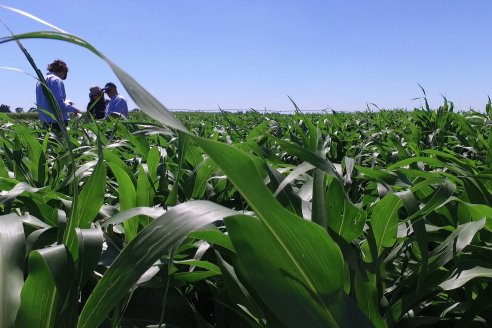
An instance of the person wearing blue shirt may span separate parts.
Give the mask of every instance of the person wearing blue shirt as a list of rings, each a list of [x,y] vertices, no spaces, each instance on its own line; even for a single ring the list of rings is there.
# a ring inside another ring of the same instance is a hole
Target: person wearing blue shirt
[[[63,121],[67,124],[69,119],[69,112],[80,113],[80,111],[72,105],[72,103],[66,100],[66,94],[63,80],[67,79],[68,67],[64,61],[57,59],[48,65],[48,72],[45,78],[46,84],[53,95],[56,102],[61,112]],[[59,131],[60,127],[55,118],[56,117],[55,110],[52,106],[49,100],[45,95],[46,90],[41,82],[38,82],[36,86],[36,103],[40,121],[47,128],[51,128]],[[51,114],[55,117],[51,118],[50,114]]]
[[[118,94],[117,88],[115,84],[111,82],[108,82],[103,89],[110,99],[110,100],[107,106],[107,110],[106,117],[113,117],[126,118],[128,115],[128,108],[127,101],[122,96]]]

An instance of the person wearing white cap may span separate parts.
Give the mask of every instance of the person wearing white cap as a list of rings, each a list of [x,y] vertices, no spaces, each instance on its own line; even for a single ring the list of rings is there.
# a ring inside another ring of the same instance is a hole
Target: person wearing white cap
[[[95,119],[103,119],[106,114],[106,101],[104,98],[104,94],[99,86],[94,86],[89,89],[90,91],[89,96],[90,100],[87,106],[87,112],[91,114]]]
[[[128,108],[127,101],[122,96],[118,94],[117,88],[115,84],[111,82],[108,82],[103,89],[110,99],[110,102],[108,103],[106,115],[108,117],[119,117],[126,118],[128,115]]]

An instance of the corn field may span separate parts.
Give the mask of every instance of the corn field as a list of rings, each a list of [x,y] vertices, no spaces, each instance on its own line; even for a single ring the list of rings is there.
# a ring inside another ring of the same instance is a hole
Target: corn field
[[[491,101],[486,104],[484,112],[454,112],[453,103],[444,98],[442,106],[431,110],[424,95],[425,106],[412,111],[382,110],[375,112],[304,114],[293,101],[294,115],[260,113],[253,110],[243,113],[171,113],[130,76],[84,40],[57,30],[0,37],[0,43],[17,42],[39,78],[43,79],[34,61],[20,41],[33,38],[57,39],[87,48],[108,63],[135,102],[150,118],[96,122],[75,118],[60,134],[45,130],[35,121],[14,121],[8,115],[0,114],[0,327],[427,327],[488,327],[492,325],[492,168]]]

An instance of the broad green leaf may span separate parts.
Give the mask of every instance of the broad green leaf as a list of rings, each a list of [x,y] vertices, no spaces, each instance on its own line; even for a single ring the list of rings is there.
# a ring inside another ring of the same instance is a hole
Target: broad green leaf
[[[358,172],[363,174],[363,175],[368,177],[373,180],[379,182],[391,184],[394,184],[398,178],[397,175],[392,172],[388,172],[388,170],[367,168],[357,165],[355,166]]]
[[[131,145],[131,147],[138,155],[143,157],[144,160],[146,160],[146,157],[150,149],[149,147],[149,143],[147,139],[144,135],[139,134],[135,133],[131,133],[134,129],[134,127],[129,125],[127,129],[120,129],[119,131],[123,136],[123,138],[128,139]]]
[[[450,161],[459,165],[463,168],[466,168],[467,171],[472,172],[472,168],[471,161],[463,157],[459,158],[455,155],[460,155],[457,153],[446,152],[434,149],[427,149],[422,151],[422,153],[436,156],[444,158]]]
[[[347,241],[350,242],[361,235],[366,221],[367,215],[365,211],[355,206],[351,201],[346,199],[343,187],[339,181],[333,178],[328,187],[325,198],[327,213],[327,222],[329,227]]]
[[[165,205],[170,206],[175,206],[178,202],[178,192],[180,185],[180,179],[183,173],[183,166],[185,162],[186,151],[187,149],[187,145],[189,142],[187,135],[181,131],[177,134],[179,134],[179,140],[177,149],[178,163],[178,170],[175,174],[175,179],[173,187],[167,199],[166,200]]]
[[[112,163],[116,165],[120,168],[125,171],[132,181],[133,185],[136,185],[137,183],[136,179],[133,173],[127,164],[120,158],[118,154],[116,154],[116,151],[109,149],[105,149],[103,153],[104,158],[108,163]]]
[[[90,227],[90,225],[98,213],[104,201],[104,196],[106,184],[106,166],[102,158],[100,158],[91,175],[85,184],[75,203],[75,213],[73,214],[68,222],[68,226],[65,232],[65,240],[67,245],[72,253],[74,261],[78,260],[77,252],[73,252],[72,248],[75,241],[75,229],[78,228],[85,229]]]
[[[418,274],[417,292],[419,292],[424,280],[426,279],[426,274],[427,266],[429,258],[428,241],[428,236],[424,220],[419,220],[417,219],[412,222],[411,226],[413,230],[419,249],[421,258],[420,265],[416,271],[414,271],[417,276]],[[411,190],[407,190],[395,194],[402,202],[406,210],[407,215],[411,216],[419,211],[419,205],[417,200]],[[400,225],[406,225],[409,223],[403,223]]]
[[[427,164],[433,167],[447,167],[447,165],[443,162],[435,158],[429,157],[412,157],[400,161],[387,167],[385,170],[390,171],[408,166],[408,165],[420,162]]]
[[[356,273],[354,286],[357,303],[362,311],[363,311],[375,327],[379,328],[382,327],[387,327],[386,323],[382,319],[378,307],[379,302],[378,298],[377,291],[375,284],[369,281],[365,281],[362,277],[360,273]]]
[[[139,207],[151,207],[154,203],[154,199],[155,193],[154,186],[150,183],[149,178],[141,165],[139,165],[138,169],[138,173],[136,193],[136,205]],[[147,217],[143,216],[139,218],[139,222],[145,227],[149,222]]]
[[[46,158],[41,145],[36,139],[26,128],[21,125],[14,125],[14,129],[19,136],[21,141],[25,146],[28,152],[29,164],[30,173],[32,174],[33,181],[37,187],[41,187],[45,185],[45,180],[47,172],[46,163]]]
[[[104,201],[104,195],[106,183],[106,166],[102,158],[100,158],[91,175],[83,187],[78,197],[75,213],[70,219],[75,223],[71,224],[71,228],[80,228],[84,229],[89,227],[99,211]]]
[[[197,167],[203,160],[202,151],[192,142],[187,142],[186,144],[185,159],[193,168]]]
[[[291,327],[305,326],[314,327],[340,327],[349,324],[363,326],[369,325],[367,319],[357,308],[350,307],[345,301],[346,296],[344,290],[349,279],[348,270],[338,245],[331,240],[324,230],[315,224],[301,219],[293,220],[284,219],[277,222],[280,226],[274,232],[261,221],[256,218],[242,215],[238,215],[225,220],[232,241],[237,252],[241,270],[264,302],[285,325]],[[302,242],[298,236],[309,236],[309,243]],[[349,311],[354,311],[348,316]]]
[[[304,115],[298,107],[296,103],[289,96],[289,99],[295,107],[296,117],[298,117],[302,118],[303,123],[306,125],[309,132],[309,133],[308,137],[303,134],[302,135],[303,139],[305,137],[309,138],[307,142],[303,143],[305,144],[303,145],[312,151],[316,151],[317,149],[318,144],[319,140],[317,130],[316,128],[308,116]]]
[[[14,186],[11,190],[2,192],[1,196],[0,197],[0,204],[10,203],[11,202],[17,198],[18,196],[24,192],[36,192],[42,189],[43,188],[35,188],[31,186],[25,182],[20,182]]]
[[[191,282],[195,282],[206,279],[210,277],[221,275],[221,271],[219,267],[211,262],[194,260],[185,260],[181,261],[174,261],[174,264],[183,265],[188,265],[193,267],[193,271],[191,268],[188,272],[181,272],[173,273],[173,278],[182,281]],[[205,270],[196,270],[195,266],[203,269]]]
[[[9,176],[9,174],[5,164],[3,160],[1,158],[0,161],[0,177],[3,178],[8,178]]]
[[[57,324],[57,317],[61,311],[74,277],[74,266],[70,256],[63,244],[30,252],[29,261],[29,274],[21,292],[21,304],[18,312],[15,326],[28,328],[37,327],[55,327]]]
[[[122,211],[136,207],[136,200],[137,196],[135,187],[130,176],[122,169],[119,166],[112,163],[108,163],[108,165],[112,171],[116,178],[118,185],[118,192],[120,208],[120,211]],[[133,239],[137,233],[138,227],[138,218],[133,218],[124,222],[125,232],[125,238],[128,242]]]
[[[274,193],[274,197],[287,209],[293,213],[302,216],[303,214],[302,209],[303,205],[303,201],[301,197],[301,192],[294,190],[293,186],[289,185],[285,185],[276,196]],[[269,166],[268,169],[269,181],[268,185],[270,190],[279,190],[280,184],[283,183],[286,178],[280,171]],[[312,183],[308,186],[305,182],[302,186],[310,189],[309,193],[310,193],[309,199],[313,198],[312,197]],[[304,218],[311,219],[311,213]],[[309,177],[307,178],[310,182],[313,179]]]
[[[187,237],[203,240],[211,244],[218,245],[223,247],[231,251],[234,251],[234,248],[230,239],[230,237],[217,229],[212,230],[200,230],[191,232]]]
[[[55,209],[53,212],[54,217],[55,215],[55,219],[57,222],[57,228],[58,226],[57,233],[57,243],[60,244],[63,242],[63,239],[65,235],[68,220],[65,212],[59,209]]]
[[[79,311],[80,295],[82,288],[94,272],[95,269],[100,259],[103,243],[103,233],[99,228],[85,229],[75,228],[76,239],[76,243],[72,254],[75,254],[78,260],[75,263],[75,272],[67,299],[64,304],[62,313],[58,316],[57,321],[59,323],[63,322],[63,325],[69,327],[74,327],[76,324]]]
[[[96,228],[88,229],[83,229],[77,228],[76,232],[78,244],[78,262],[76,262],[77,272],[77,276],[79,277],[78,286],[82,287],[87,281],[92,273],[95,269],[99,261],[101,254],[104,240],[102,231]]]
[[[98,327],[116,305],[130,290],[140,276],[160,258],[168,254],[172,248],[179,244],[191,231],[197,230],[215,221],[220,220],[227,216],[237,214],[237,212],[206,201],[193,201],[176,206],[148,225],[126,246],[96,286],[90,296],[80,315],[78,327]]]
[[[220,268],[216,265],[210,262],[206,261],[190,259],[186,259],[188,260],[179,260],[181,261],[176,260],[173,262],[174,264],[185,265],[193,267],[197,267],[202,268],[208,270],[217,274],[221,274]],[[193,271],[190,268],[190,272]]]
[[[298,157],[304,161],[309,163],[325,172],[329,175],[341,180],[341,178],[332,163],[326,159],[319,156],[315,152],[308,149],[302,147],[296,144],[288,142],[284,140],[269,135],[268,137],[276,142],[284,149],[290,154]]]
[[[196,199],[202,198],[205,193],[208,180],[217,169],[216,165],[214,163],[211,159],[207,159],[201,166],[198,170],[196,175],[192,197]]]
[[[486,205],[478,204],[471,204],[467,202],[460,201],[458,208],[458,212],[460,223],[465,223],[471,220],[474,221],[478,221],[482,219],[482,218],[486,218],[485,228],[492,233],[492,208]],[[464,209],[468,214],[462,213]]]
[[[370,220],[376,244],[378,255],[382,254],[383,248],[392,247],[396,241],[398,226],[398,211],[402,204],[401,200],[395,194],[390,194],[385,197],[376,204],[372,212]]]
[[[448,181],[446,181],[440,185],[434,193],[429,201],[418,211],[414,213],[408,218],[404,221],[412,221],[417,218],[420,218],[437,209],[454,199],[452,196],[456,189],[456,186]],[[411,190],[413,191],[413,187]]]
[[[241,309],[245,309],[247,316],[252,322],[249,326],[253,327],[260,326],[259,319],[265,316],[260,308],[260,306],[238,278],[233,266],[228,263],[221,257],[220,253],[216,252],[217,259],[217,263],[221,269],[223,281],[226,288],[227,293],[236,305]],[[280,326],[279,322],[276,326]]]
[[[492,269],[488,268],[479,267],[475,267],[467,270],[461,270],[457,272],[448,280],[438,286],[444,290],[452,290],[461,287],[471,280],[477,278],[484,278],[490,282],[490,279],[492,279]]]
[[[48,228],[52,227],[48,224],[47,224],[36,217],[32,215],[26,214],[27,215],[22,215],[20,218],[23,223],[29,225],[39,228]]]
[[[22,287],[24,283],[24,276],[23,272],[26,247],[24,232],[21,219],[15,214],[0,216],[0,327],[13,327],[20,303],[20,296]]]
[[[279,185],[276,190],[274,194],[275,197],[289,184],[294,181],[298,178],[303,174],[313,169],[315,167],[314,166],[308,163],[304,162],[305,163],[302,163],[296,167],[292,171]]]
[[[482,204],[492,206],[492,196],[490,192],[483,184],[480,180],[473,177],[464,177],[463,179],[465,186],[466,191],[471,203]]]
[[[315,168],[313,174],[313,185],[312,208],[312,214],[311,218],[312,222],[319,224],[322,227],[326,229],[327,227],[327,213],[325,201],[326,187],[326,175],[324,171],[318,168]],[[314,138],[312,135],[311,138],[315,142],[314,146],[318,145],[316,152],[318,156],[323,157],[324,155],[324,145],[320,133],[316,133],[316,129],[312,129],[311,134],[315,133]]]
[[[459,226],[442,242],[430,253],[429,270],[436,270],[451,260],[467,246],[469,245],[476,233],[484,227],[486,221],[484,217],[482,220],[467,223]]]
[[[31,233],[29,235],[26,240],[26,254],[30,254],[31,251],[38,249],[45,248],[57,243],[57,228],[45,228],[43,229],[38,229]]]
[[[129,219],[139,215],[144,215],[154,219],[161,216],[166,212],[163,208],[159,207],[154,208],[148,207],[134,207],[118,213],[112,216],[101,224],[101,227],[106,227],[111,224],[114,225],[122,223]]]
[[[147,157],[148,172],[152,183],[155,188],[157,188],[158,180],[158,167],[161,160],[161,157],[160,152],[158,147],[152,147],[149,151]]]

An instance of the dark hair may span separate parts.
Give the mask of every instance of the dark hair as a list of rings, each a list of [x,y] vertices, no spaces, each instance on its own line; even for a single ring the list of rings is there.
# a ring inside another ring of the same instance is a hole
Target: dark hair
[[[49,64],[48,67],[48,71],[54,73],[59,72],[68,71],[68,68],[65,62],[59,59],[58,59]]]

